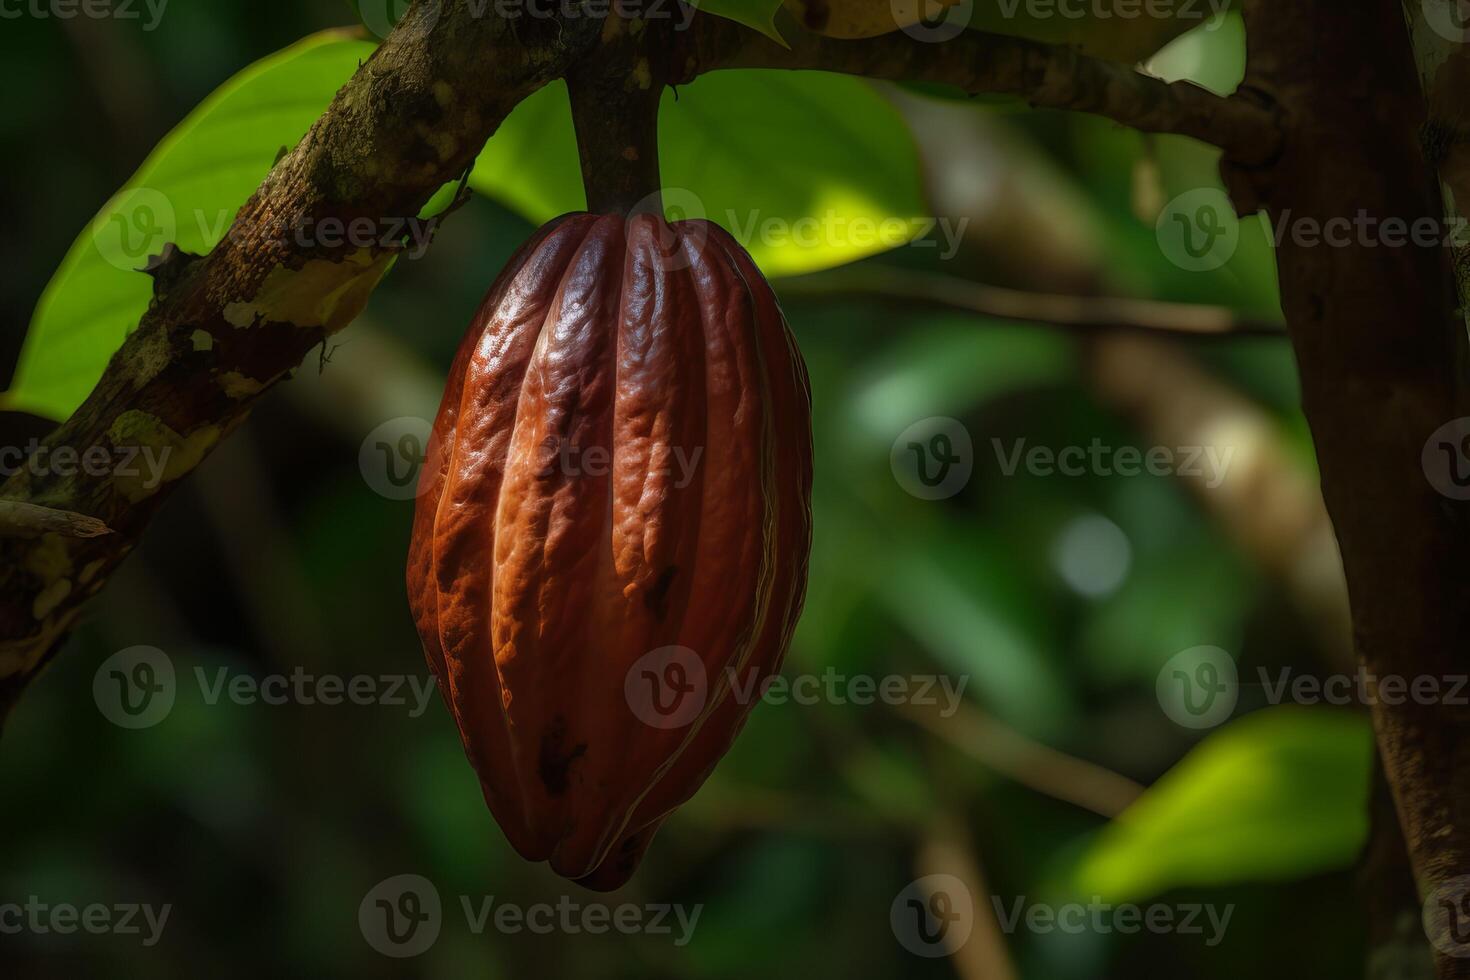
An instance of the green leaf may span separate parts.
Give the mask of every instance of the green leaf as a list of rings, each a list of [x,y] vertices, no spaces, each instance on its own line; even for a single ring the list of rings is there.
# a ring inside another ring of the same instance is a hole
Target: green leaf
[[[774,22],[775,15],[781,6],[781,0],[697,0],[693,5],[701,12],[729,19],[760,32],[785,47],[789,46],[776,28]]]
[[[1346,866],[1354,859],[1366,837],[1372,733],[1366,717],[1338,709],[1283,706],[1255,712],[1210,735],[1102,832],[1082,858],[1071,880],[1076,892],[1110,901],[1136,901],[1180,885],[1212,886],[1246,881],[1290,879]]]
[[[237,212],[270,169],[282,149],[296,143],[374,47],[352,31],[333,30],[315,34],[242,70],[217,89],[160,142],[137,172],[76,239],[40,298],[21,352],[13,386],[0,399],[2,407],[59,418],[71,413],[93,388],[109,358],[138,321],[151,297],[151,278],[136,271],[169,240],[188,252],[205,253],[224,236]]]
[[[848,77],[818,73],[753,70],[714,72],[664,98],[660,116],[660,158],[666,210],[672,217],[707,217],[733,232],[768,275],[792,275],[834,267],[904,244],[925,231],[925,214],[916,149],[898,112],[866,83]],[[471,185],[538,223],[585,206],[565,86],[555,82],[520,104],[485,147],[471,176]]]

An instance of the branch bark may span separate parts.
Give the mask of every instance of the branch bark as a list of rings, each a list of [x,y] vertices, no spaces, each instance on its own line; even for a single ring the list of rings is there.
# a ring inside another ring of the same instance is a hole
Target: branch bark
[[[684,69],[685,78],[720,68],[765,68],[822,70],[894,81],[925,82],[954,86],[972,95],[984,93],[1014,95],[1039,108],[1080,111],[1100,115],[1143,132],[1184,134],[1218,146],[1238,165],[1250,167],[1271,163],[1282,147],[1282,124],[1273,102],[1261,91],[1250,87],[1226,98],[1188,82],[1169,83],[1120,64],[1083,55],[1072,49],[1006,36],[967,31],[942,43],[927,43],[899,32],[861,40],[840,40],[807,33],[791,39],[789,48],[715,17],[696,20]]]
[[[1335,245],[1291,233],[1294,227],[1366,217],[1443,225],[1444,211],[1435,174],[1421,150],[1424,105],[1399,2],[1374,0],[1347,8],[1334,0],[1307,0],[1286,6],[1253,0],[1245,6],[1250,53],[1247,83],[1267,91],[1290,111],[1287,142],[1277,166],[1253,174],[1225,168],[1236,200],[1261,201],[1285,233],[1277,250],[1283,305],[1301,376],[1304,408],[1317,448],[1323,493],[1343,554],[1358,655],[1374,676],[1448,678],[1465,673],[1464,641],[1470,630],[1470,513],[1466,503],[1438,492],[1422,460],[1426,442],[1440,426],[1469,414],[1466,331],[1457,314],[1449,251],[1440,244],[1391,246],[1362,231]],[[1470,871],[1470,713],[1446,701],[1409,697],[1396,704],[1382,697],[1372,706],[1379,747],[1422,896]],[[1440,977],[1470,977],[1470,960],[1441,954],[1437,963]]]

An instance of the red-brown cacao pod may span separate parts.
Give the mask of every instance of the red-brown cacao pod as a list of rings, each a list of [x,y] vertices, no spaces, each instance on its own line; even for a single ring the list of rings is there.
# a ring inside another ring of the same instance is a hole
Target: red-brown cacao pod
[[[409,599],[426,653],[492,812],[518,853],[594,888],[614,888],[631,876],[663,818],[692,795],[729,747],[766,679],[778,670],[802,604],[810,543],[811,440],[809,391],[804,365],[771,289],[738,242],[709,222],[577,213],[547,224],[517,253],[489,291],[453,363],[422,471],[407,571]]]

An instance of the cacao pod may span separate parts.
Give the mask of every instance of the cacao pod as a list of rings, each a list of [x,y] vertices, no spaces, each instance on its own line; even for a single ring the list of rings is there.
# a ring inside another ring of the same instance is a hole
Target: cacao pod
[[[577,213],[552,221],[521,248],[488,292],[453,363],[423,467],[407,570],[410,605],[429,661],[494,816],[519,854],[596,889],[616,888],[632,874],[663,818],[692,796],[734,739],[765,680],[778,670],[802,604],[810,545],[811,428],[807,372],[773,293],[739,243],[710,222]]]

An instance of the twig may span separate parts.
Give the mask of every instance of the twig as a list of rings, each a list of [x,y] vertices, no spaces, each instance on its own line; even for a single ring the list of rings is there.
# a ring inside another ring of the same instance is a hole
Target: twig
[[[45,533],[54,533],[76,538],[92,538],[110,534],[111,530],[104,522],[86,515],[13,500],[0,500],[0,537],[32,538]]]
[[[908,718],[992,770],[1047,796],[1077,805],[1109,819],[1120,813],[1145,790],[1140,784],[1100,766],[1066,754],[1035,741],[973,708],[963,706],[947,718],[932,710],[906,705],[898,709]]]
[[[1221,337],[1264,336],[1286,339],[1280,323],[1246,317],[1222,307],[1155,301],[1123,297],[1070,296],[1011,289],[940,274],[926,273],[869,264],[781,280],[776,284],[783,295],[827,297],[844,294],[934,305],[989,317],[1070,328],[1137,330]]]

